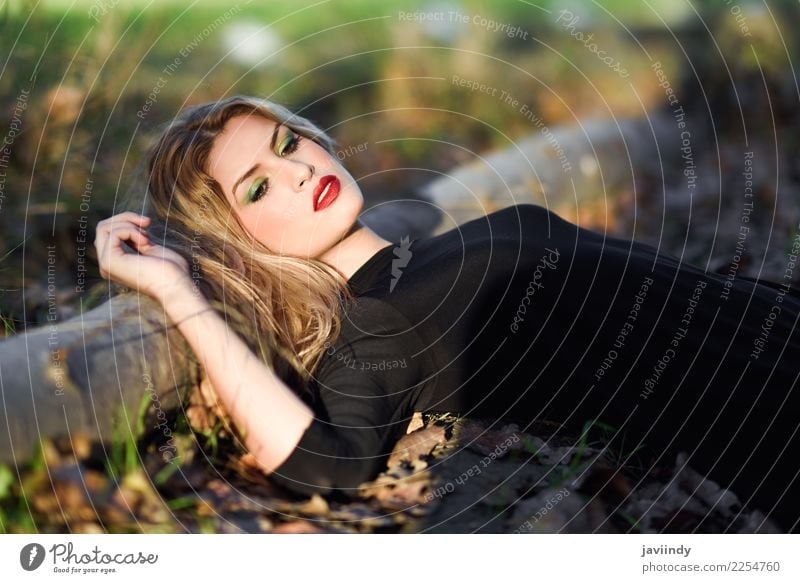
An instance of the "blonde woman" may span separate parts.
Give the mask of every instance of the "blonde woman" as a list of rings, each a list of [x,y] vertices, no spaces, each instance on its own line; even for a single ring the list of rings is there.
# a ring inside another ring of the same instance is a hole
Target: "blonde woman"
[[[443,411],[521,421],[556,420],[573,432],[591,418],[616,426],[627,447],[645,442],[669,465],[678,451],[686,451],[692,464],[791,531],[800,517],[796,419],[800,398],[796,383],[800,358],[800,296],[787,284],[767,284],[708,273],[649,246],[577,227],[537,205],[521,204],[498,211],[442,234],[395,246],[358,221],[364,201],[357,182],[337,160],[331,139],[314,124],[274,103],[253,97],[237,96],[187,109],[166,128],[147,155],[148,187],[145,215],[124,212],[99,223],[95,242],[102,276],[154,297],[190,343],[214,390],[209,406],[229,420],[246,448],[273,480],[297,492],[354,495],[359,484],[376,476],[415,411]]]

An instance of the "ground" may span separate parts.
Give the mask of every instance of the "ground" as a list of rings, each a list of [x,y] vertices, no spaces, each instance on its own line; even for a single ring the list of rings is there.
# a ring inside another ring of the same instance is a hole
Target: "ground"
[[[602,447],[606,428],[588,425],[578,438],[550,437],[556,426],[542,424],[523,433],[515,423],[462,418],[448,414],[417,416],[404,437],[398,442],[383,471],[375,480],[361,485],[357,498],[300,496],[274,485],[219,432],[174,434],[177,457],[165,464],[157,442],[117,444],[111,450],[78,436],[70,442],[46,443],[38,463],[30,464],[22,472],[22,487],[16,484],[16,476],[0,473],[1,520],[4,531],[81,532],[468,533],[781,532],[757,510],[740,511],[736,495],[703,478],[686,465],[680,454],[671,468],[650,467],[642,453],[613,452]]]

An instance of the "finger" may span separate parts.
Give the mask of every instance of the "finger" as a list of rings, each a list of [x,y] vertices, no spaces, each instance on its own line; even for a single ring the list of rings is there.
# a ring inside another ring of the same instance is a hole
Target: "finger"
[[[122,242],[124,241],[130,243],[135,247],[146,246],[150,244],[147,234],[135,227],[124,226],[120,226],[111,231],[111,237],[115,242],[115,247],[122,249]]]
[[[127,254],[123,247],[123,242],[130,242],[132,246],[138,250],[139,247],[150,245],[149,238],[134,226],[127,226],[117,225],[106,236],[99,239],[98,248],[99,248],[98,259],[101,265],[107,265],[109,259],[114,256],[118,257]]]
[[[129,220],[135,223],[140,224],[145,224],[150,221],[150,217],[137,213],[130,211],[126,211],[110,217],[113,219],[120,219]]]
[[[144,227],[128,222],[118,222],[114,223],[110,223],[97,229],[95,235],[95,245],[98,246],[108,239],[115,230],[120,228],[127,229],[136,229],[144,235],[148,235],[147,231]]]
[[[135,260],[149,252],[152,246],[143,234],[131,228],[126,229],[116,228],[110,235],[98,255],[98,263],[100,275],[105,279],[115,280],[118,272],[123,273],[129,270],[130,262]],[[123,247],[124,242],[134,249],[133,253]]]
[[[146,224],[150,222],[150,217],[129,211],[127,211],[112,216],[99,222],[98,225],[105,225],[121,221],[129,221],[138,224]]]
[[[151,221],[150,217],[127,211],[113,216],[98,223],[96,228],[96,232],[107,231],[118,224],[131,223],[143,228],[148,225]]]
[[[104,231],[109,237],[119,237],[127,234],[136,233],[147,238],[148,234],[146,230],[134,224],[121,222],[112,225]]]

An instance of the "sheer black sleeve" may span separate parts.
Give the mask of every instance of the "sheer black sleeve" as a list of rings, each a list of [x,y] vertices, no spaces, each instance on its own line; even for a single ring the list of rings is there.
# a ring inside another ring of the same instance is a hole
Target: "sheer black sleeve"
[[[315,406],[315,417],[288,458],[270,476],[271,480],[291,490],[308,495],[315,493],[327,494],[335,490],[352,497],[361,483],[373,479],[385,467],[386,459],[399,438],[405,434],[418,396],[424,385],[422,361],[426,356],[418,337],[405,318],[396,309],[382,301],[360,296],[358,305],[345,316],[342,334],[326,351],[313,381],[319,397]]]

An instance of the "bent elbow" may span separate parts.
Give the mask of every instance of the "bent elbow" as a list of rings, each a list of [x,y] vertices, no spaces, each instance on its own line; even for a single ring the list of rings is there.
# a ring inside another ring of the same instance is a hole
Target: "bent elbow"
[[[288,457],[268,475],[271,481],[289,490],[306,495],[318,494],[327,495],[338,493],[349,498],[357,497],[360,484],[375,479],[385,466],[389,453],[375,453],[382,451],[378,442],[363,439],[364,432],[357,430],[348,435],[342,426],[333,431],[329,426],[315,422],[310,425]]]
[[[327,457],[299,450],[294,451],[286,461],[268,475],[271,481],[291,491],[308,496],[319,494],[325,496],[339,494],[351,499],[357,497],[361,484],[375,479],[385,464],[385,458],[363,458],[347,456]]]

